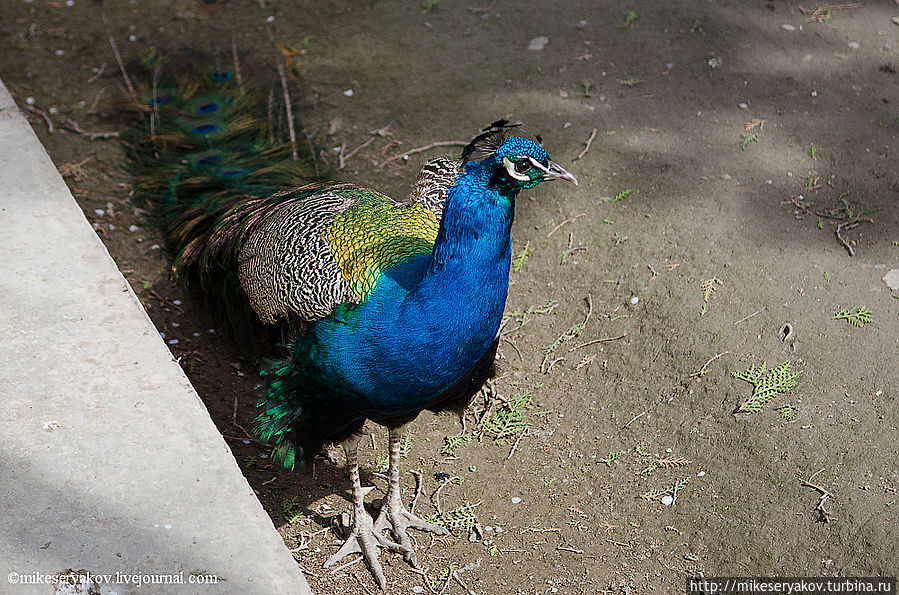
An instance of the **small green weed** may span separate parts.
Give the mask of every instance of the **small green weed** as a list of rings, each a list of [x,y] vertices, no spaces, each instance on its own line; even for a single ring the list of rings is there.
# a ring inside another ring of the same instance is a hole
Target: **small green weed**
[[[532,402],[530,391],[526,389],[524,392],[516,394],[511,400],[504,404],[492,414],[490,418],[484,422],[484,433],[498,439],[518,434],[530,425],[524,418],[525,411],[531,406]]]
[[[864,306],[859,306],[857,305],[850,308],[841,310],[834,314],[833,319],[845,319],[851,324],[857,327],[861,327],[865,324],[873,322],[873,312]]]
[[[759,132],[744,132],[741,137],[740,146],[741,150],[745,150],[748,145],[759,141]]]
[[[790,390],[796,386],[798,378],[803,372],[792,373],[789,362],[785,362],[768,371],[765,362],[759,366],[750,366],[746,371],[732,371],[732,376],[750,383],[754,388],[752,396],[739,406],[737,412],[752,413],[759,412],[764,406],[779,394]]]
[[[620,29],[625,30],[629,29],[632,25],[638,21],[639,17],[638,13],[634,11],[627,11],[624,16],[624,21],[620,24],[618,26]]]

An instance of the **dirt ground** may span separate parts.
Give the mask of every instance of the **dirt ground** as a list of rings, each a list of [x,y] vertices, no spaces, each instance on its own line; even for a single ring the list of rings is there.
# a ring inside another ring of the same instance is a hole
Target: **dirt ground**
[[[424,414],[414,423],[406,469],[418,474],[404,473],[406,500],[426,515],[456,511],[457,522],[478,521],[449,539],[418,534],[419,574],[395,554],[383,554],[391,593],[682,593],[686,576],[894,576],[898,567],[899,301],[882,278],[899,265],[899,80],[896,75],[899,2],[882,0],[824,10],[786,0],[752,3],[721,0],[546,2],[396,2],[119,0],[105,4],[110,32],[127,62],[149,48],[191,47],[228,58],[233,37],[245,69],[267,86],[275,79],[273,39],[294,46],[292,96],[327,177],[370,185],[398,198],[406,195],[419,165],[439,148],[383,164],[388,157],[437,141],[466,140],[497,117],[512,116],[543,136],[550,155],[578,176],[581,185],[545,184],[519,198],[514,233],[516,260],[494,393],[478,398],[466,417],[469,441],[448,449],[444,440],[463,431],[455,417]],[[255,413],[255,367],[207,314],[202,304],[171,283],[163,241],[152,217],[133,204],[121,141],[78,133],[121,131],[125,126],[124,84],[95,1],[2,0],[0,75],[20,106],[31,105],[31,122],[93,225],[196,387],[317,594],[375,592],[377,587],[363,563],[331,573],[321,565],[340,541],[338,521],[349,502],[344,464],[318,460],[312,476],[271,467],[266,446],[245,439]],[[764,363],[801,372],[793,389],[778,394],[757,413],[734,413],[753,393],[753,385],[731,374]],[[387,456],[383,431],[372,427],[376,449],[363,450],[364,481],[385,489],[385,482],[372,476]],[[529,394],[501,439],[487,431],[506,399]],[[834,314],[857,305],[871,309],[873,321],[857,327]]]

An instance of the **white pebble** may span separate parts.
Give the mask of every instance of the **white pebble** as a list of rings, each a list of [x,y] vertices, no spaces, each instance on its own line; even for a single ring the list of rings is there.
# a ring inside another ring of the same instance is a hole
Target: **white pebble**
[[[352,97],[354,95],[354,91],[352,89],[348,89],[343,92],[344,95],[348,97]]]
[[[137,41],[137,37],[136,36],[132,34],[133,35],[129,35],[128,40],[132,42],[136,42]]]
[[[34,97],[30,96],[26,97],[25,101],[27,105],[34,105],[35,101]]]
[[[140,228],[137,226],[132,224],[128,228],[130,232],[134,232],[138,230]]]
[[[53,114],[58,114],[58,108],[54,107],[50,107],[48,110],[48,113]]]
[[[94,211],[96,215],[101,216],[105,215],[105,211],[102,209],[95,209]]]
[[[175,305],[180,305],[182,304],[181,300],[177,300],[177,299],[173,301],[174,306]]]
[[[796,26],[791,24],[783,24],[782,23],[781,28],[786,31],[796,31]]]
[[[160,250],[161,248],[162,247],[158,244],[153,244],[150,249],[153,250]]]
[[[850,49],[859,49],[860,47],[860,42],[851,41],[847,44]]]
[[[517,504],[521,502],[522,500],[522,498],[518,497],[514,497],[510,499],[513,504]]]
[[[814,90],[809,94],[813,97],[817,97],[817,95],[818,95],[816,90]]]
[[[531,39],[527,47],[528,50],[537,51],[543,50],[549,41],[549,38],[545,36],[542,36]]]
[[[637,296],[630,298],[630,304],[635,305],[638,303],[639,303],[639,297],[635,297]]]
[[[706,472],[702,471],[698,473],[697,472],[697,477],[704,477],[706,474]]]
[[[74,6],[75,3],[74,0],[67,0],[66,2],[66,6],[70,7]]]
[[[424,593],[425,589],[421,586],[417,585],[412,587],[412,592],[417,594]]]
[[[674,500],[672,496],[670,495],[666,495],[661,498],[661,502],[666,506],[670,506],[673,502]]]
[[[176,345],[179,344],[179,340],[177,339],[172,339],[168,341],[168,344],[172,345]]]
[[[738,106],[741,109],[747,110],[749,106],[748,105],[747,103],[739,103]]]
[[[58,56],[61,56],[65,54],[64,50],[58,49],[59,50],[55,50],[55,54]]]
[[[275,17],[274,16],[270,16],[266,18],[266,23],[272,23],[275,21]]]

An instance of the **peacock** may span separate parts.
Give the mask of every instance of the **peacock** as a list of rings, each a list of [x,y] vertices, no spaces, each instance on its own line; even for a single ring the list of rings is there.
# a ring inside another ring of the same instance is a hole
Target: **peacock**
[[[550,159],[538,140],[523,136],[518,126],[501,119],[482,130],[462,152],[461,159],[437,158],[425,163],[407,200],[398,202],[374,190],[347,183],[310,181],[309,162],[296,157],[296,147],[275,142],[274,118],[265,116],[266,102],[237,81],[232,68],[200,69],[182,58],[161,60],[155,57],[146,61],[150,75],[140,94],[141,119],[150,124],[150,141],[137,150],[138,189],[159,203],[173,254],[173,276],[184,283],[198,286],[236,328],[277,327],[269,340],[285,344],[279,357],[262,367],[257,434],[273,445],[272,459],[288,468],[312,459],[327,443],[343,443],[352,487],[353,528],[348,540],[324,564],[329,567],[353,552],[362,554],[382,590],[388,584],[378,557],[379,546],[403,554],[408,563],[417,564],[408,528],[446,534],[448,530],[409,513],[400,498],[400,447],[407,425],[423,411],[463,410],[493,372],[499,328],[507,296],[511,257],[511,230],[516,195],[545,181],[559,179],[577,183],[576,177]],[[361,427],[368,420],[387,427],[389,438],[388,492],[377,519],[367,513],[357,458]],[[253,332],[236,334],[250,350]]]

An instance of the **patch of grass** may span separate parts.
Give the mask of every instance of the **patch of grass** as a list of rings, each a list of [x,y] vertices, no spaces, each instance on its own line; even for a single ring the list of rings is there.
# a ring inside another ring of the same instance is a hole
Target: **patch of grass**
[[[861,327],[865,324],[873,322],[873,312],[864,306],[859,306],[857,305],[852,307],[838,311],[832,318],[835,319],[845,319],[851,324],[857,327]]]
[[[810,158],[815,159],[817,155],[817,150],[814,144],[811,144],[808,150],[808,154]]]
[[[789,362],[784,362],[769,371],[765,362],[759,366],[750,366],[746,371],[732,371],[732,376],[752,384],[754,390],[752,396],[739,406],[737,412],[752,413],[759,412],[764,406],[779,394],[790,390],[796,386],[798,378],[803,372],[792,373]]]
[[[420,5],[421,9],[426,12],[430,12],[438,7],[440,3],[440,0],[424,0]]]

